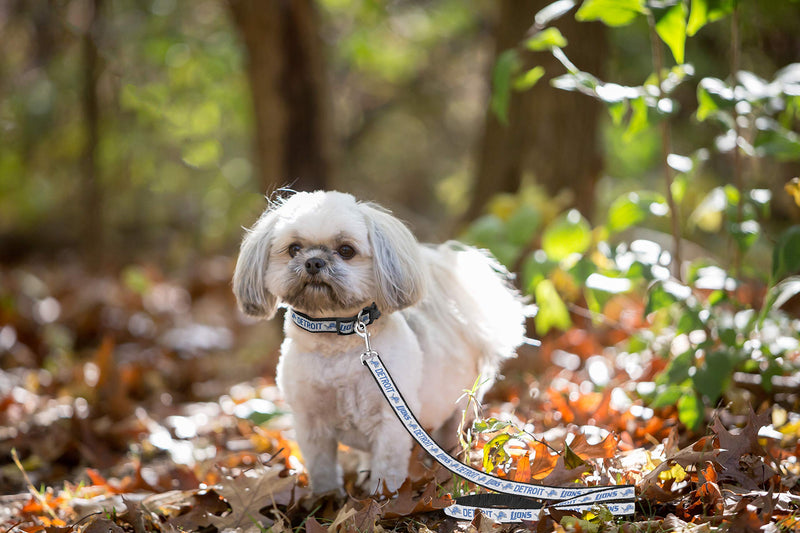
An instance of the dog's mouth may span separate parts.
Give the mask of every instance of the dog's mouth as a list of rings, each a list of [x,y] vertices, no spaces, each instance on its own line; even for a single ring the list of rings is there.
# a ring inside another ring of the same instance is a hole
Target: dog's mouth
[[[332,283],[318,279],[308,279],[297,284],[285,297],[285,301],[297,309],[307,312],[314,312],[325,309],[332,309],[340,306],[341,299]]]
[[[331,285],[325,282],[319,281],[310,281],[305,284],[304,289],[319,290],[332,290]]]

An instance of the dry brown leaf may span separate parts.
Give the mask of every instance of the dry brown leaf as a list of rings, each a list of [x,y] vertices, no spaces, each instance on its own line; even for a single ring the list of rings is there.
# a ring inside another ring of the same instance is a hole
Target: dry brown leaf
[[[579,455],[582,459],[595,459],[602,458],[606,459],[616,456],[619,451],[617,447],[618,441],[618,437],[613,434],[609,434],[600,442],[596,444],[589,444],[586,435],[582,433],[577,433],[569,446],[575,454]]]
[[[768,409],[757,416],[751,407],[747,423],[740,433],[734,435],[724,427],[719,418],[716,419],[712,428],[717,435],[720,449],[717,460],[723,469],[719,476],[721,481],[731,480],[736,482],[746,489],[751,490],[756,489],[778,473],[773,468],[764,462],[765,451],[758,441],[758,430],[770,423],[770,413]]]
[[[421,495],[416,495],[412,489],[410,483],[406,482],[401,487],[396,498],[390,500],[383,510],[383,516],[386,518],[396,518],[424,512],[432,511],[445,508],[452,504],[452,500],[448,494],[439,498],[436,494],[437,486],[433,483],[429,483]]]
[[[531,446],[534,457],[530,464],[531,475],[533,479],[541,479],[547,476],[554,468],[559,458],[559,456],[550,452],[550,448],[544,443],[540,441],[534,441]]]
[[[583,474],[591,470],[591,466],[586,463],[581,464],[574,468],[568,468],[565,464],[563,456],[559,456],[554,469],[544,478],[539,482],[544,485],[560,486],[567,483],[571,484],[576,482]]]
[[[273,467],[259,466],[234,478],[227,478],[214,490],[227,501],[231,508],[230,512],[223,516],[209,516],[210,522],[222,532],[235,530],[239,532],[250,533],[261,533],[262,528],[258,524],[271,524],[272,520],[261,514],[260,509],[274,504],[276,499],[284,492],[291,492],[296,480],[295,476],[279,477],[284,468],[277,466]]]

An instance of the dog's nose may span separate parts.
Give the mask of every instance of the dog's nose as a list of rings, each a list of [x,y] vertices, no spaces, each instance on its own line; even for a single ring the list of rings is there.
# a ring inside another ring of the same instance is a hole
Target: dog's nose
[[[325,268],[326,262],[321,258],[317,257],[313,257],[306,260],[305,265],[305,269],[308,274],[317,274],[324,266]]]

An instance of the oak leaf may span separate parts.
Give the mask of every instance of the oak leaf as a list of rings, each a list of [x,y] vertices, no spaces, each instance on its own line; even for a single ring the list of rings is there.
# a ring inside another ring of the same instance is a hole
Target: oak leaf
[[[290,494],[296,482],[295,476],[279,477],[284,470],[281,466],[270,467],[260,465],[234,478],[228,478],[215,488],[216,492],[227,501],[232,510],[224,516],[208,516],[209,521],[221,532],[232,531],[247,533],[261,533],[264,525],[269,525],[274,522],[260,513],[261,509],[267,506],[275,505],[276,501],[286,499],[286,493]]]
[[[719,443],[719,453],[717,461],[723,469],[719,474],[720,481],[731,480],[736,482],[748,490],[754,490],[778,473],[764,461],[765,451],[758,441],[758,433],[760,428],[770,424],[770,412],[766,410],[757,416],[751,407],[747,423],[743,429],[737,434],[733,434],[725,428],[718,417],[711,428],[716,433]]]

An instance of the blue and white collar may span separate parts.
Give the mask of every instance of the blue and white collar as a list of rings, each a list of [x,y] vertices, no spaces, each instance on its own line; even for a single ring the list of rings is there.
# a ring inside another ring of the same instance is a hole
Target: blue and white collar
[[[297,326],[306,331],[314,333],[336,333],[339,335],[350,335],[355,333],[355,327],[359,320],[363,321],[365,325],[371,324],[380,317],[381,314],[374,302],[369,306],[365,307],[359,314],[351,317],[314,318],[293,309],[289,309],[291,319]]]

